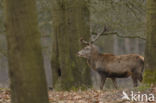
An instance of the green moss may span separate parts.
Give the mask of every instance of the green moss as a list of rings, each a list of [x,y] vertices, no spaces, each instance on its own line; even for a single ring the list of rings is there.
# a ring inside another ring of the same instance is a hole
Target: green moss
[[[144,80],[143,80],[145,84],[156,84],[156,69],[151,70],[153,69],[146,69],[144,73]]]
[[[11,97],[12,103],[48,103],[48,97],[46,81],[42,54],[40,40],[41,36],[38,29],[37,20],[36,4],[35,0],[13,0],[15,1],[9,0],[4,0],[5,2],[5,15],[6,29],[8,49],[8,53],[9,73],[10,79]]]
[[[143,84],[136,88],[138,91],[145,91],[149,89],[150,89],[150,85],[148,84]]]
[[[67,90],[74,88],[78,88],[82,85],[87,85],[85,86],[91,85],[90,73],[90,69],[87,65],[86,61],[82,61],[76,54],[81,47],[79,40],[81,37],[88,38],[89,38],[90,31],[89,18],[89,13],[84,0],[75,0],[71,2],[70,0],[52,0],[53,21],[56,21],[52,23],[53,27],[53,40],[52,65],[52,69],[54,76],[53,74],[54,86],[58,79],[55,72],[57,72],[57,68],[56,67],[60,68],[62,75],[58,78],[61,78],[60,85],[62,89]],[[56,61],[58,62],[55,66]]]
[[[84,91],[89,89],[90,88],[92,87],[88,87],[85,85],[80,85],[82,86],[74,87],[74,86],[70,89],[73,91],[80,91],[78,90]]]
[[[149,84],[156,84],[156,45],[155,47],[156,43],[156,18],[155,20],[156,14],[156,4],[155,0],[147,0],[146,5],[147,10],[146,14],[147,12],[147,18],[146,16],[147,22],[146,26],[147,28],[147,32],[146,30],[147,34],[146,44],[145,55],[145,66],[146,70],[145,68],[144,79],[144,83]]]

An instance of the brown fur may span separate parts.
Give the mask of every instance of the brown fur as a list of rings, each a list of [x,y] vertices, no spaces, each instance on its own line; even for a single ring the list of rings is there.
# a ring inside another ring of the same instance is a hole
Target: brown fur
[[[122,78],[132,76],[133,82],[134,82],[134,86],[137,86],[138,85],[137,80],[142,81],[142,74],[144,66],[142,65],[144,65],[144,61],[141,56],[135,54],[131,54],[125,55],[116,56],[112,54],[94,54],[94,58],[92,58],[88,59],[88,60],[89,66],[90,65],[92,65],[93,69],[98,72],[101,76],[101,77],[105,77],[104,79],[108,77],[113,78]],[[103,86],[102,84],[101,89]],[[91,61],[93,62],[89,62],[89,61]]]
[[[91,51],[90,56],[86,57],[87,59],[88,65],[93,69],[99,73],[101,78],[101,84],[100,88],[102,89],[105,82],[106,78],[111,78],[116,88],[117,88],[116,78],[123,78],[131,76],[133,81],[134,86],[136,87],[138,84],[138,79],[141,82],[143,78],[142,75],[144,67],[144,57],[140,56],[136,54],[132,54],[124,55],[117,56],[112,54],[105,54],[99,53],[99,52],[96,48],[91,45],[92,47]]]

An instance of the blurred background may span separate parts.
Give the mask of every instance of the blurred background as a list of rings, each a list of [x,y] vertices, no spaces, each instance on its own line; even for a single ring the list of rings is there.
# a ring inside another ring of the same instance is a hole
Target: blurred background
[[[106,53],[112,53],[116,55],[135,53],[144,56],[145,40],[144,41],[145,35],[145,4],[145,0],[90,0],[89,4],[88,2],[88,7],[90,11],[90,31],[92,36],[92,33],[98,33],[103,29],[104,25],[107,25],[109,31],[113,32],[117,32],[120,36],[112,35],[101,36],[96,42],[96,45],[100,47],[101,52]],[[51,46],[52,40],[51,35],[53,30],[52,25],[52,11],[50,0],[36,0],[37,1],[38,15],[38,20],[40,31],[42,36],[41,40],[43,57],[44,57],[44,65],[46,73],[47,82],[49,87],[52,87],[52,77],[51,64],[52,44]],[[4,11],[3,13],[4,7],[3,0],[0,0],[0,88],[8,87],[9,82],[8,73],[7,47],[5,32],[4,17]],[[92,82],[94,88],[99,88],[98,86],[100,82],[100,78],[99,78],[98,74],[93,71],[91,71]],[[124,79],[118,79],[120,87],[132,87],[131,79],[127,78]],[[111,89],[112,85],[111,81],[107,80],[106,87]]]

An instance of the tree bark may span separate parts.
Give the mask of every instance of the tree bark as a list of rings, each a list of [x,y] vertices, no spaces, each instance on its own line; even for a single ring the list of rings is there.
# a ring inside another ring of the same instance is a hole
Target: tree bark
[[[82,36],[85,39],[90,37],[89,34],[90,27],[89,22],[89,13],[88,9],[84,0],[52,0],[52,5],[53,19],[52,17],[53,25],[53,40],[52,47],[53,45],[52,56],[52,64],[53,84],[54,88],[62,89],[67,90],[72,88],[73,87],[79,87],[84,85],[86,86],[90,85],[90,71],[88,66],[87,65],[86,61],[78,57],[77,58],[77,53],[81,48],[82,47],[79,41],[79,40]]]
[[[114,52],[112,52],[116,55],[120,54],[119,53],[119,45],[118,41],[119,43],[117,36],[114,36],[114,40],[113,44],[114,42],[113,47]]]
[[[134,39],[135,41],[135,53],[139,54],[140,52],[139,43],[139,39]]]
[[[147,0],[147,38],[145,52],[145,67],[144,82],[150,84],[156,84],[156,1],[154,0]]]
[[[10,85],[11,89],[11,95],[12,103],[48,103],[48,97],[47,88],[44,69],[43,66],[43,60],[41,51],[40,38],[40,34],[37,25],[37,16],[35,4],[35,0],[5,0],[5,8],[6,26],[7,36],[8,52],[9,72],[11,83]]]
[[[125,49],[127,54],[131,53],[130,40],[129,38],[125,38]]]

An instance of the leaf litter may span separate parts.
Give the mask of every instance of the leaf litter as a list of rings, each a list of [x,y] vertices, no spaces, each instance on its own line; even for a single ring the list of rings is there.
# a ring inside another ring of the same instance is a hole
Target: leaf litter
[[[111,89],[101,90],[87,89],[89,90],[81,91],[83,90],[73,91],[61,91],[49,90],[49,102],[52,103],[156,103],[154,102],[135,102],[124,100],[121,99],[123,95],[123,93],[122,95],[123,90],[127,92],[129,94],[131,90],[126,89],[122,89],[116,90],[118,89]],[[10,90],[8,89],[0,89],[0,103],[11,103]],[[152,88],[150,92],[154,93],[155,95],[156,91],[156,88]],[[148,92],[150,91],[145,91]]]

